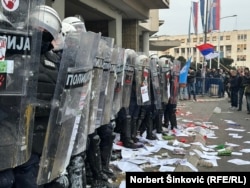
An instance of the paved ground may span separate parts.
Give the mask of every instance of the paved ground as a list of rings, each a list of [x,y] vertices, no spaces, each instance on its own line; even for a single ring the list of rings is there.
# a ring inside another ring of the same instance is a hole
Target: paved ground
[[[200,127],[205,128],[212,133],[213,131],[215,136],[211,138],[207,137],[205,133],[201,131],[200,133],[194,134],[187,137],[174,137],[179,141],[187,143],[200,143],[205,146],[224,145],[236,153],[229,156],[220,156],[220,159],[216,160],[218,165],[214,166],[210,163],[206,162],[199,155],[192,151],[196,150],[200,151],[204,150],[199,146],[195,145],[191,145],[185,155],[181,155],[183,159],[185,159],[200,171],[212,172],[215,171],[220,171],[224,172],[229,171],[250,171],[250,164],[244,165],[239,165],[227,162],[232,159],[239,159],[245,161],[250,161],[250,153],[242,152],[242,149],[250,149],[250,144],[246,141],[250,141],[250,115],[247,114],[245,100],[243,103],[243,111],[235,111],[229,110],[230,104],[227,98],[208,97],[204,96],[198,96],[198,100],[196,102],[187,100],[178,102],[178,108],[177,115],[179,127]],[[190,167],[178,164],[176,164],[174,172],[190,172],[194,171]],[[113,169],[118,176],[117,184],[118,184],[125,179],[125,173],[121,171],[114,166],[112,166]],[[149,165],[143,169],[146,172],[155,172],[159,171],[159,167],[153,167]],[[153,154],[159,156],[168,151],[161,149],[160,152]],[[168,152],[170,157],[177,157],[172,152]],[[230,120],[236,123],[234,124],[230,124],[225,120]],[[219,109],[220,113],[216,113],[215,109]],[[233,130],[237,128],[237,131]]]

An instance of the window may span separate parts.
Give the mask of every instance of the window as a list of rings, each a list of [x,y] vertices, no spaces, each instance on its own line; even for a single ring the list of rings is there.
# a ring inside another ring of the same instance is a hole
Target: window
[[[247,40],[247,35],[245,34],[238,34],[237,38],[239,39],[237,40],[245,40],[243,41]]]
[[[199,42],[203,42],[203,37],[200,37],[199,40]]]
[[[230,40],[230,35],[227,35],[226,38],[226,40]]]
[[[220,44],[220,51],[223,52],[224,46],[221,46]]]
[[[197,38],[193,38],[193,42],[197,42]]]
[[[237,52],[242,52],[247,49],[247,45],[245,44],[238,44],[237,47]]]
[[[226,45],[226,51],[230,51],[231,53],[232,47],[231,45],[230,45]]]
[[[246,61],[246,55],[238,55],[237,57],[237,61]]]
[[[213,36],[212,39],[212,41],[217,41],[217,37],[215,36]]]

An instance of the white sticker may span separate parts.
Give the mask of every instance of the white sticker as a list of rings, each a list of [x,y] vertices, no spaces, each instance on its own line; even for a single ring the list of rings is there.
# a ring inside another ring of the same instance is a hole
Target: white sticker
[[[19,6],[19,0],[1,0],[2,7],[6,10],[11,12],[16,10]]]
[[[14,60],[7,60],[7,72],[8,74],[12,74],[14,71]]]
[[[6,51],[7,45],[7,37],[1,36],[0,37],[0,60],[5,60]]]
[[[149,97],[148,90],[147,86],[142,86],[141,89],[142,101],[143,103],[149,101]]]

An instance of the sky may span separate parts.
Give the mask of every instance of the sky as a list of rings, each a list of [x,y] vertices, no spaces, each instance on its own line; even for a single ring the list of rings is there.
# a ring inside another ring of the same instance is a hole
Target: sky
[[[164,20],[164,24],[159,27],[159,31],[154,35],[188,35],[189,22],[191,9],[191,2],[200,2],[197,0],[169,0],[170,2],[169,9],[160,9],[159,14],[159,19]],[[221,19],[220,27],[220,31],[244,30],[250,29],[250,0],[221,0],[221,7],[220,18],[228,16],[237,15],[236,17],[233,17]],[[201,25],[200,12],[200,8],[198,14],[199,18],[198,23],[198,33],[204,33]],[[191,33],[194,33],[193,24],[191,26]]]

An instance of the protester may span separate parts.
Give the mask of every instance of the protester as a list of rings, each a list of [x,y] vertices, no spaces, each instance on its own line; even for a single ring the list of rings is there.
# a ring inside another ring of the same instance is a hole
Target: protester
[[[196,86],[195,84],[196,88],[196,95],[201,95],[202,93],[203,87],[202,83],[203,85],[202,70],[202,66],[200,66],[197,71],[196,74]]]
[[[196,73],[194,69],[190,67],[188,71],[187,82],[188,98],[190,101],[191,99],[191,95],[193,96],[193,100],[196,101],[196,92],[195,87],[196,89],[195,85],[196,81]]]
[[[179,85],[179,100],[187,100],[188,98],[187,84],[181,83]]]
[[[236,70],[232,70],[231,73],[230,81],[229,81],[231,93],[231,105],[230,109],[233,110],[237,110],[238,104],[238,99],[239,83],[239,78],[237,74],[237,71]]]
[[[229,85],[230,79],[230,72],[226,71],[225,74],[224,85],[225,91],[227,95],[229,102],[231,101],[231,97],[230,84]]]
[[[246,98],[246,102],[247,114],[250,114],[250,72],[248,67],[247,66],[244,70],[243,84],[244,88],[244,93]]]
[[[239,73],[238,82],[239,86],[238,101],[238,107],[237,111],[242,111],[243,98],[245,89],[245,85],[243,84],[244,76],[244,72],[242,71],[240,72]]]

